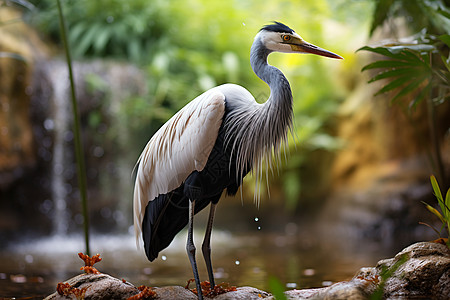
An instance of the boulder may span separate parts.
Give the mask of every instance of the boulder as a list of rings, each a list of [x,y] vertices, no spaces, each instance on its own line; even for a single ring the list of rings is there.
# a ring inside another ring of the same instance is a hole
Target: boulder
[[[126,299],[139,293],[139,291],[135,286],[128,282],[113,277],[109,275],[100,273],[101,274],[82,274],[74,277],[66,281],[70,286],[80,291],[84,289],[85,290],[84,297],[79,297],[86,300],[115,299]],[[44,299],[47,300],[77,299],[74,293],[62,294],[55,292]]]
[[[303,290],[295,290],[286,292],[286,296],[290,299],[300,300],[307,299],[331,299],[335,300],[354,299],[370,299],[372,295],[377,294],[384,299],[409,299],[413,298],[428,299],[450,299],[450,250],[445,244],[430,242],[421,242],[412,245],[404,249],[393,258],[379,261],[375,268],[363,268],[355,275],[353,279],[347,282],[339,282],[329,287],[323,288]]]

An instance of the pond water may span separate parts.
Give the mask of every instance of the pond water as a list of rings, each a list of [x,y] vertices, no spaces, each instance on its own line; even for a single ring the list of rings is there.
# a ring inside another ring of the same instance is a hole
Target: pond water
[[[350,279],[361,267],[374,265],[378,260],[393,255],[392,249],[381,250],[369,243],[354,244],[345,242],[337,244],[330,241],[322,241],[309,234],[298,233],[296,225],[288,224],[283,232],[266,232],[259,230],[243,233],[233,233],[214,229],[212,243],[213,266],[217,283],[226,282],[238,286],[252,286],[269,291],[268,280],[272,275],[286,285],[286,289],[320,287],[329,285],[335,282]],[[56,284],[80,273],[79,268],[85,264],[78,258],[77,252],[84,252],[83,237],[66,235],[43,238],[7,246],[0,250],[0,298],[33,299],[40,299],[54,292]],[[186,232],[181,232],[169,247],[163,251],[157,259],[151,263],[146,260],[143,250],[137,250],[134,236],[130,234],[114,235],[92,235],[91,240],[91,250],[93,254],[100,253],[102,261],[96,264],[98,270],[116,277],[125,279],[136,285],[162,286],[167,285],[186,285],[187,280],[193,277],[185,250]],[[208,280],[200,250],[196,252],[201,280]],[[203,231],[199,229],[194,232],[197,249],[201,246]]]

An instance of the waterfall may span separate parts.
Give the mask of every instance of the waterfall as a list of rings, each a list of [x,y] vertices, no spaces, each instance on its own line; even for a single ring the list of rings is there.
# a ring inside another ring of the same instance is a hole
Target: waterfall
[[[131,174],[136,158],[130,156],[128,147],[131,143],[129,129],[121,116],[122,103],[136,95],[143,95],[147,92],[145,78],[140,70],[136,66],[98,61],[90,61],[89,63],[77,62],[74,66],[74,73],[77,95],[77,99],[81,116],[88,120],[83,129],[85,155],[87,171],[89,193],[96,196],[95,204],[88,198],[90,214],[96,221],[92,222],[91,226],[102,225],[105,231],[117,228],[125,229],[133,222],[127,217],[131,212],[131,205],[132,181]],[[52,227],[53,234],[62,236],[66,235],[75,223],[81,225],[81,215],[77,210],[78,203],[72,200],[76,198],[75,163],[72,148],[72,112],[67,67],[64,61],[58,60],[50,60],[46,66],[52,93],[51,99],[52,111],[51,115],[45,122],[44,126],[53,132],[53,153],[51,165]],[[89,123],[90,116],[94,116],[96,122]]]
[[[66,65],[60,61],[53,61],[48,65],[49,70],[48,74],[53,88],[53,93],[52,98],[53,108],[52,119],[47,126],[52,127],[54,133],[53,156],[51,165],[52,169],[51,181],[52,197],[54,210],[53,211],[53,234],[61,236],[67,234],[69,225],[70,215],[67,210],[67,204],[68,184],[65,178],[65,170],[72,164],[67,159],[67,141],[71,135],[69,128],[69,123],[71,119],[68,110],[70,102],[68,74]]]

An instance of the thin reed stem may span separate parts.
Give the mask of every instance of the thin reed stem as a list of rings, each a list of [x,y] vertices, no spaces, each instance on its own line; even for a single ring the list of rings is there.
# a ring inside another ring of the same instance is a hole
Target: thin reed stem
[[[75,150],[77,165],[77,176],[82,205],[82,209],[86,250],[86,254],[90,256],[89,235],[89,223],[87,199],[87,185],[86,172],[80,131],[80,123],[78,111],[73,73],[72,68],[72,61],[66,33],[66,28],[65,21],[60,0],[55,0],[57,1],[59,16],[59,21],[61,36],[64,46],[66,57],[69,75],[72,103],[74,126],[74,132]]]

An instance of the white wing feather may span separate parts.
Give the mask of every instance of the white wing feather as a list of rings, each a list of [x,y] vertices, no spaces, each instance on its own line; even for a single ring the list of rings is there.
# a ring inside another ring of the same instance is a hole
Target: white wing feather
[[[158,195],[167,193],[180,186],[193,171],[201,171],[205,166],[217,138],[224,114],[225,108],[225,95],[215,87],[197,97],[180,110],[157,131],[150,140],[139,157],[134,192],[134,224],[137,243],[139,245],[142,228],[142,223],[148,202],[154,200]]]

